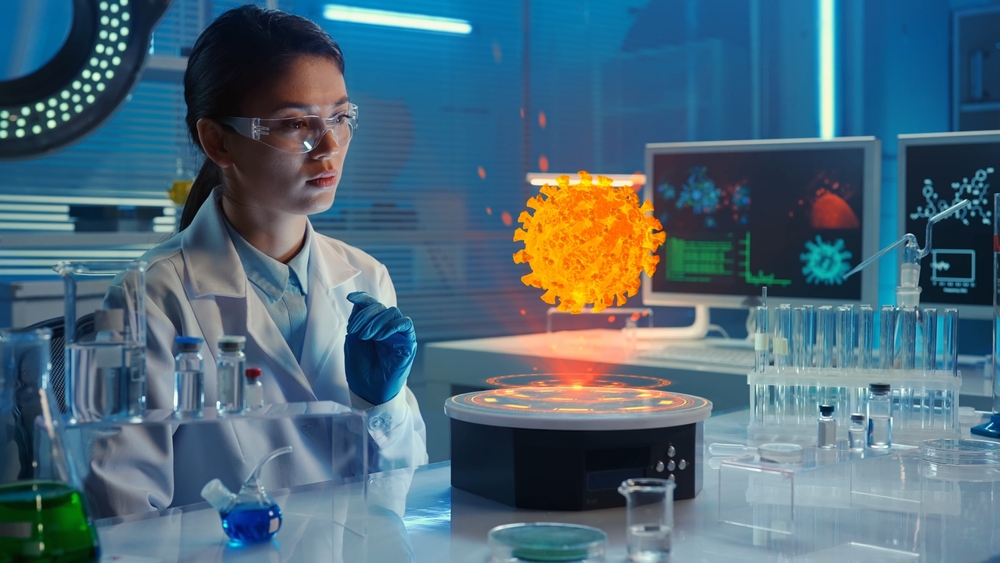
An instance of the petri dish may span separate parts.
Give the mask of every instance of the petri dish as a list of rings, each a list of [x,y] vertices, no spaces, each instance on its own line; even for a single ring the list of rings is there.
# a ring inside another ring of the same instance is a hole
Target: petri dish
[[[769,443],[758,446],[758,455],[761,461],[785,464],[795,464],[802,463],[804,450],[803,447],[797,444],[785,443]]]
[[[589,563],[603,562],[607,540],[607,534],[598,528],[571,524],[557,523],[515,523],[495,527],[488,532],[488,541],[494,563],[546,562],[559,562],[580,561]]]

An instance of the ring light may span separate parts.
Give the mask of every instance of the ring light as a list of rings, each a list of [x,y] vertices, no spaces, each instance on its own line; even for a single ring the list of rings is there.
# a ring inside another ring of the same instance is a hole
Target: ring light
[[[0,81],[0,159],[23,159],[51,153],[79,140],[102,125],[118,110],[141,77],[153,29],[165,13],[172,0],[73,0],[73,23],[65,43],[51,60],[33,73],[13,80]]]

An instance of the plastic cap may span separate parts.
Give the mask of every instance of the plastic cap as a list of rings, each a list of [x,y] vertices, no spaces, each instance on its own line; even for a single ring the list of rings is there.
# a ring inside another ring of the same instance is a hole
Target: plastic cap
[[[850,415],[850,420],[853,422],[864,422],[866,419],[866,415],[861,413],[854,413]]]
[[[821,414],[824,416],[829,416],[833,414],[834,410],[834,405],[820,405],[819,409]]]
[[[870,391],[875,394],[888,394],[891,389],[891,385],[886,383],[871,383],[870,386]]]
[[[245,336],[225,335],[218,338],[218,348],[223,351],[233,352],[242,350],[245,344],[246,340]]]
[[[214,508],[218,511],[223,512],[231,503],[234,496],[217,477],[208,482],[201,491],[201,496]]]
[[[195,352],[199,351],[203,342],[203,339],[199,337],[183,336],[177,336],[175,339],[175,343],[181,352]]]
[[[256,378],[261,376],[262,372],[260,368],[247,368],[245,373],[247,378]]]

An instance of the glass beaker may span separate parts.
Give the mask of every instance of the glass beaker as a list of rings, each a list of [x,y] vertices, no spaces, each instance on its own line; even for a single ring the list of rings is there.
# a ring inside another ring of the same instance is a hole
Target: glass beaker
[[[675,482],[665,479],[645,478],[643,479],[628,479],[619,486],[618,492],[626,498],[627,508],[627,518],[626,531],[628,555],[628,561],[636,563],[658,563],[670,561],[673,524],[673,503]]]
[[[991,441],[958,439],[925,440],[920,444],[921,460],[920,464],[922,553],[927,561],[995,561],[1000,552],[1000,537],[997,533],[997,525],[1000,520],[1000,504],[994,501],[1000,494],[1000,444]]]
[[[73,422],[83,422],[107,419],[140,419],[145,410],[146,393],[145,347],[146,343],[145,273],[148,262],[137,261],[85,261],[59,262],[54,269],[63,277],[65,288],[65,359],[66,403]]]
[[[12,561],[63,561],[72,563],[97,561],[99,554],[97,534],[90,522],[73,466],[63,445],[61,421],[49,383],[51,330],[18,330],[0,329],[0,450],[4,454],[0,459],[0,555],[13,557]]]

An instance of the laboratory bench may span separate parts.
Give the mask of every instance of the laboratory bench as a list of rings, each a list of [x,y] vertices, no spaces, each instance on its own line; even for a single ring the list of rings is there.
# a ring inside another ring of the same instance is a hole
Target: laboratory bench
[[[625,508],[572,512],[518,510],[450,487],[450,462],[442,462],[416,468],[370,474],[366,502],[359,483],[311,485],[273,493],[284,513],[284,524],[272,543],[251,547],[228,546],[216,511],[204,503],[147,514],[97,521],[105,561],[129,563],[224,561],[309,562],[415,562],[488,563],[487,531],[498,525],[519,522],[567,522],[597,527],[609,534],[607,562],[625,561]],[[899,527],[900,513],[870,514],[878,524],[866,530],[870,543],[846,536],[841,544],[804,554],[801,547],[830,533],[839,526],[832,515],[818,513],[811,525],[797,527],[795,542],[775,543],[765,533],[719,521],[720,514],[748,503],[742,494],[728,495],[719,503],[719,471],[704,464],[704,489],[693,500],[677,501],[674,506],[673,562],[869,561],[940,561],[940,556],[921,556],[922,535],[935,532],[920,521],[920,512],[901,515],[909,526]],[[748,410],[713,417],[705,421],[704,446],[714,442],[745,443]],[[990,536],[965,541],[962,549],[1000,554],[1000,545]],[[953,562],[996,560],[956,552],[944,559]],[[361,529],[367,511],[368,540],[362,540]],[[786,552],[791,547],[800,551],[792,556]]]
[[[688,352],[699,347],[706,349],[706,359],[715,351],[724,354],[732,350],[718,345],[720,339],[705,339],[698,341],[663,341],[630,339],[620,330],[592,329],[437,342],[422,345],[423,387],[419,398],[421,410],[427,429],[429,459],[433,462],[450,459],[450,424],[443,411],[443,403],[452,395],[496,387],[490,379],[518,374],[574,373],[625,374],[669,381],[669,386],[657,386],[653,388],[703,397],[711,401],[717,413],[749,408],[749,388],[746,376],[753,366],[738,366],[709,361],[698,361],[651,357],[643,352],[659,347],[675,346]],[[960,404],[982,410],[991,409],[991,379],[983,376],[984,358],[963,357],[967,363],[961,366],[963,377]]]

